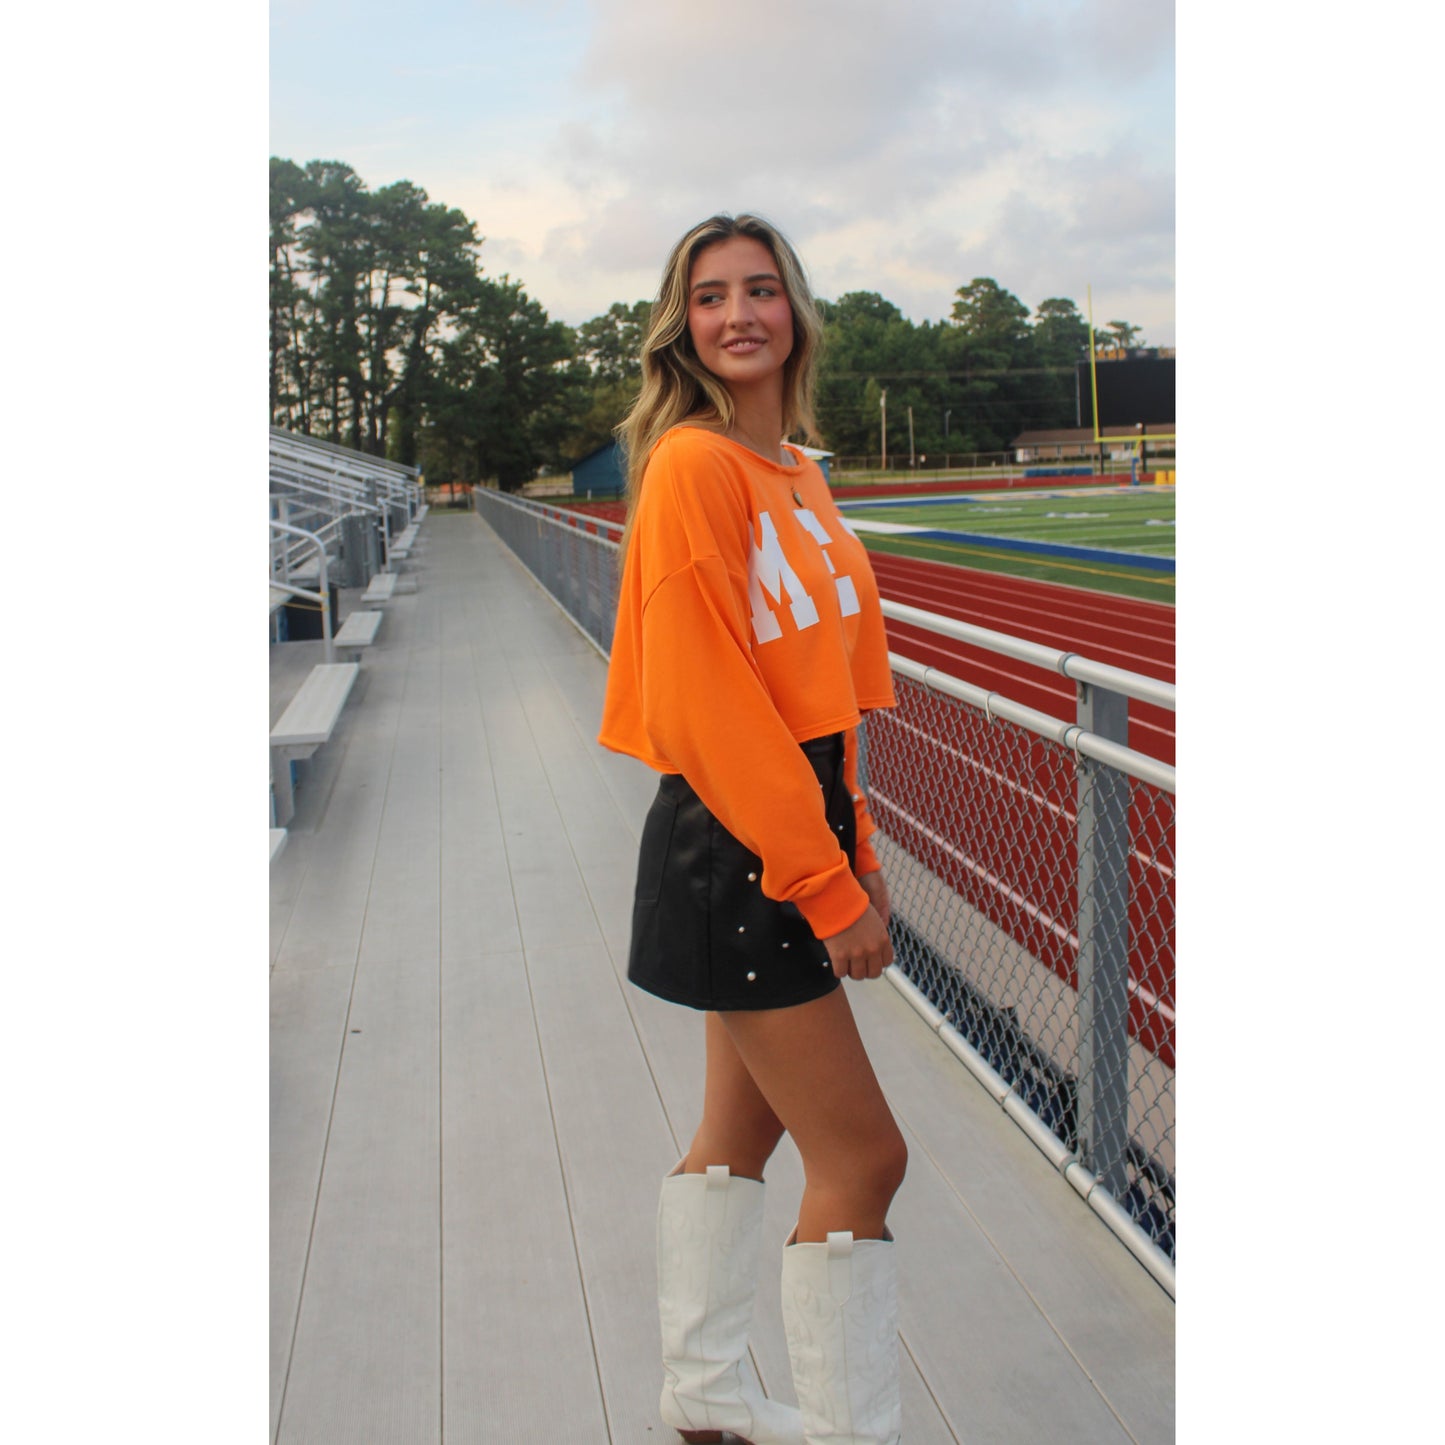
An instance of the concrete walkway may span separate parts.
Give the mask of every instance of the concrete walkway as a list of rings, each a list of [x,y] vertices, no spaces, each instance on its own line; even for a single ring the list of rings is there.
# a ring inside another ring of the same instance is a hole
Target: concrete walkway
[[[606,665],[477,516],[432,509],[410,572],[417,589],[393,600],[333,739],[301,768],[287,847],[272,867],[271,1427],[274,1442],[339,1445],[480,1441],[508,1445],[640,1445],[677,1439],[659,1423],[653,1234],[658,1183],[690,1137],[702,1097],[701,1017],[639,993],[622,980],[638,830],[656,785],[653,774],[595,745]],[[1172,1442],[1174,1304],[887,983],[847,986],[866,1041],[910,1147],[910,1172],[890,1218],[900,1253],[905,1430],[907,1445]],[[775,1286],[761,1288],[754,1334],[757,1371],[770,1395],[793,1400]],[[798,1157],[786,1138],[770,1168],[764,1259],[777,1260],[802,1188]],[[273,645],[271,716],[278,717],[321,644]]]

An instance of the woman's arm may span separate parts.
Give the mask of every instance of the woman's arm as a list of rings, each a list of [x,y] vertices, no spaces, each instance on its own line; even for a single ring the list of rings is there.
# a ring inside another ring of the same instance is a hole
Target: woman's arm
[[[769,696],[748,650],[746,578],[732,575],[720,559],[701,560],[667,578],[649,598],[642,618],[642,714],[647,733],[661,755],[679,770],[724,827],[764,861],[760,886],[767,897],[796,904],[820,940],[853,926],[869,908],[868,898],[829,825],[816,775]]]

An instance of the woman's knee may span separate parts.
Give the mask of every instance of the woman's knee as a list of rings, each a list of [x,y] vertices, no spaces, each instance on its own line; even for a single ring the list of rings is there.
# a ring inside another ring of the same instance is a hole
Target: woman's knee
[[[873,1187],[880,1197],[891,1199],[901,1186],[906,1174],[908,1159],[907,1145],[901,1133],[896,1128],[878,1142],[870,1152],[869,1166]]]
[[[831,1193],[840,1192],[885,1208],[903,1182],[908,1162],[907,1146],[900,1131],[895,1126],[888,1130],[872,1133],[854,1140],[844,1149],[829,1149],[821,1156],[804,1153],[804,1168],[810,1183]]]

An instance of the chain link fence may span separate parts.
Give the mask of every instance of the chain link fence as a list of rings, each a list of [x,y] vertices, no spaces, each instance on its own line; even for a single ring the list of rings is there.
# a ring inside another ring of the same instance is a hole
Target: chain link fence
[[[874,844],[889,881],[897,964],[946,1023],[965,1039],[1000,1087],[1017,1096],[1097,1186],[1103,1188],[1162,1256],[1175,1259],[1174,1147],[1174,794],[896,671],[897,709],[873,713],[865,726],[863,780],[882,838]]]
[[[862,731],[861,773],[880,832],[874,844],[888,876],[899,987],[1172,1294],[1175,1251],[1174,769],[1126,748],[1128,695],[1173,703],[1173,687],[937,617],[937,628],[1076,678],[1080,706],[1074,723],[1052,718],[891,653],[898,707],[873,713]],[[610,646],[615,614],[618,526],[478,489],[473,505],[602,652]],[[885,614],[916,623],[926,614],[885,601]]]
[[[471,493],[473,506],[582,631],[605,654],[610,648],[615,622],[618,584],[617,559],[621,526],[477,486]]]

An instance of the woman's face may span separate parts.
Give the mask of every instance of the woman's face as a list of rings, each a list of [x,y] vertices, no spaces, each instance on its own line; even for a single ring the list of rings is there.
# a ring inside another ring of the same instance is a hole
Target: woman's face
[[[709,245],[694,256],[689,278],[688,328],[697,356],[704,366],[731,389],[775,381],[781,387],[782,368],[793,348],[792,312],[773,256],[765,244],[751,237],[736,236]]]

